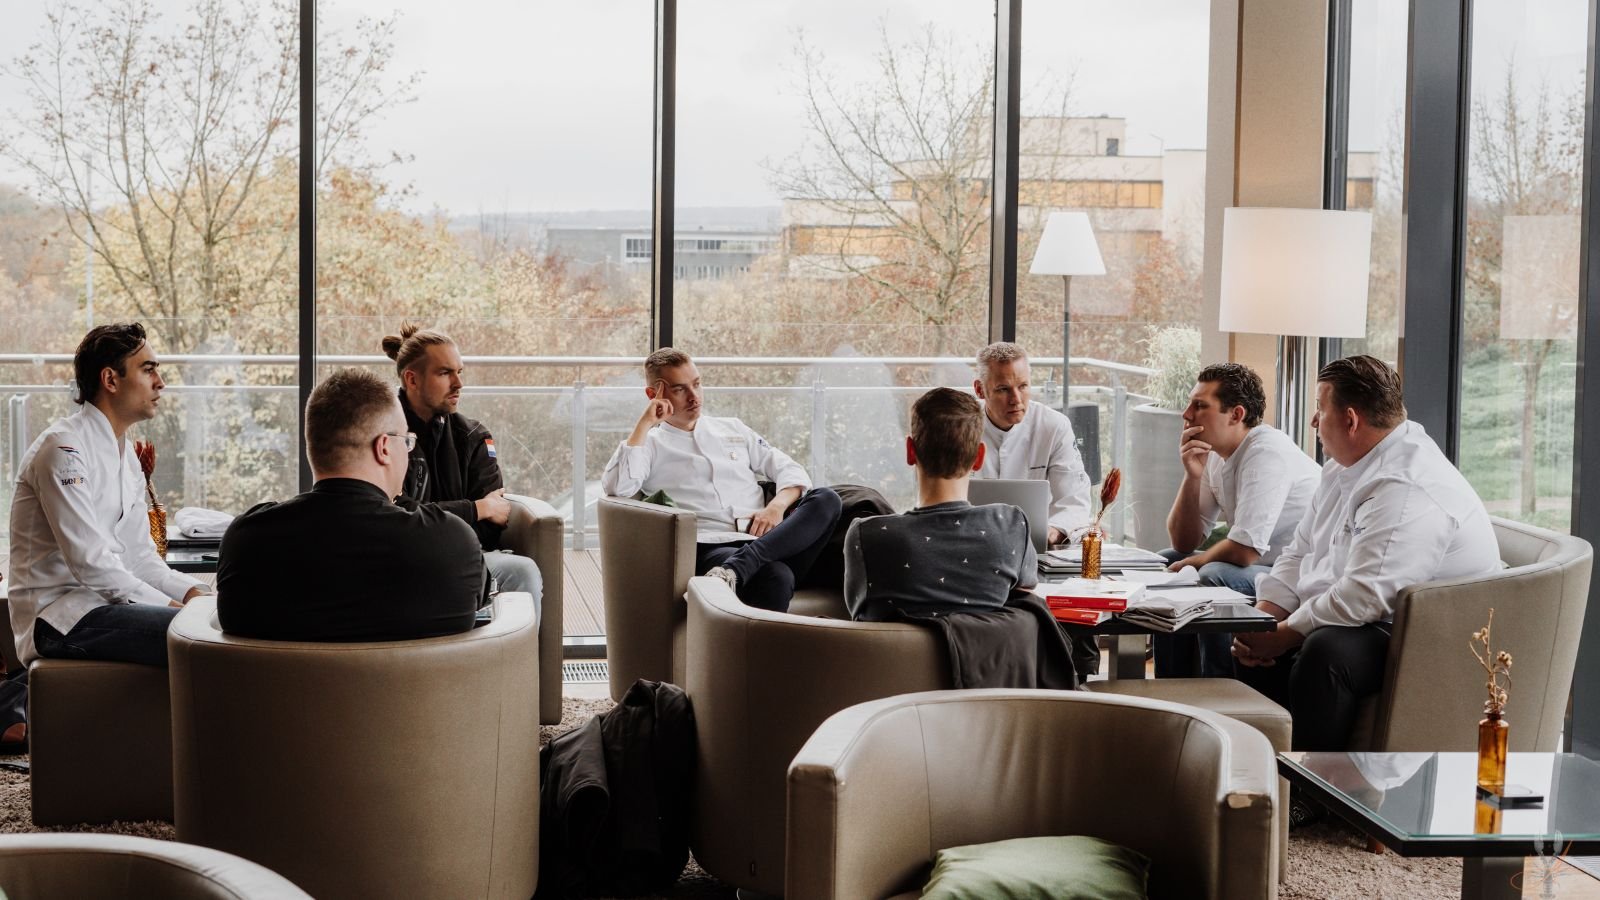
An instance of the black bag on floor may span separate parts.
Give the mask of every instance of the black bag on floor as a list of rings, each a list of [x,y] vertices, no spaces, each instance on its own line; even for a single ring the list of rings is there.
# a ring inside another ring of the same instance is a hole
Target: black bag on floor
[[[673,684],[636,680],[619,705],[557,739],[541,751],[541,847],[539,896],[633,896],[663,892],[679,878],[688,859],[688,826],[695,748],[693,715],[685,692]]]

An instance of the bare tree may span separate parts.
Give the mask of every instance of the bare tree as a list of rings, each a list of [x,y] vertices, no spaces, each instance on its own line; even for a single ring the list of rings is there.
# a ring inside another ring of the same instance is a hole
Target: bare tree
[[[296,206],[291,199],[263,209],[257,196],[274,175],[290,179],[298,146],[299,42],[298,3],[274,0],[265,5],[238,0],[195,0],[176,29],[165,27],[150,0],[100,0],[86,5],[68,1],[50,10],[42,38],[6,72],[24,82],[29,108],[0,133],[0,150],[32,175],[45,201],[60,206],[73,236],[89,247],[132,313],[155,324],[171,350],[193,349],[243,304],[258,306],[273,297],[292,308],[293,297],[263,290],[294,264]],[[417,77],[392,80],[383,77],[392,57],[392,20],[363,20],[350,41],[325,33],[318,50],[317,175],[334,165],[370,168],[361,158],[362,128],[383,110],[410,99]],[[253,265],[232,264],[229,251],[248,243]]]
[[[1577,215],[1581,204],[1583,109],[1582,87],[1553,104],[1548,86],[1542,84],[1531,101],[1517,92],[1516,66],[1508,67],[1501,89],[1494,97],[1473,103],[1473,196],[1469,199],[1467,280],[1474,292],[1483,297],[1499,296],[1503,261],[1503,219],[1508,216]],[[1510,358],[1522,368],[1524,377],[1521,416],[1520,513],[1525,519],[1537,513],[1536,421],[1538,384],[1543,367],[1558,343],[1550,337],[1507,341]],[[1486,339],[1495,339],[1499,318],[1496,304],[1484,303],[1469,306],[1468,331]]]
[[[902,308],[936,329],[938,353],[944,353],[949,326],[976,316],[987,293],[988,149],[985,140],[993,110],[993,68],[930,26],[906,43],[894,41],[881,21],[875,76],[859,84],[848,84],[799,33],[797,37],[797,87],[805,108],[808,140],[800,151],[781,165],[767,164],[772,182],[782,196],[807,202],[822,214],[808,254],[832,274],[853,277],[863,289],[861,317],[883,307]]]

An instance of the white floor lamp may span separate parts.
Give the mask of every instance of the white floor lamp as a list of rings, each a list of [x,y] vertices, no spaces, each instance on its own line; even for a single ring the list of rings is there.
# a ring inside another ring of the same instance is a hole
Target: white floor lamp
[[[1313,361],[1306,338],[1359,338],[1365,336],[1371,243],[1371,216],[1368,212],[1285,208],[1229,208],[1224,210],[1219,330],[1278,335],[1278,426],[1298,444],[1305,447],[1309,381],[1304,372]]]
[[[1062,333],[1062,413],[1068,412],[1068,399],[1070,352],[1070,280],[1073,275],[1104,275],[1106,271],[1087,213],[1079,211],[1058,211],[1050,214],[1036,250],[1029,271],[1030,275],[1059,275],[1063,276],[1064,292]]]

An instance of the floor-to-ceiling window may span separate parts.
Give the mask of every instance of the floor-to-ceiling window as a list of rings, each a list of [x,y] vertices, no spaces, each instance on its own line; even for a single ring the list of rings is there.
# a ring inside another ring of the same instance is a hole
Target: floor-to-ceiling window
[[[1399,335],[1403,297],[1403,218],[1408,5],[1380,0],[1350,0],[1349,71],[1347,114],[1347,144],[1344,157],[1343,209],[1369,211],[1372,215],[1372,248],[1365,338],[1341,340],[1342,354],[1367,353],[1396,366],[1399,358]]]
[[[261,499],[293,493],[296,483],[295,407],[298,61],[297,3],[260,0],[88,0],[8,6],[0,44],[0,354],[12,354],[0,366],[0,506],[8,506],[20,454],[45,426],[76,408],[69,397],[70,356],[87,327],[132,320],[144,323],[169,385],[158,417],[135,428],[133,437],[153,441],[158,451],[154,488],[168,507],[203,506],[236,511]],[[277,363],[250,358],[267,354],[287,355]]]
[[[1479,0],[1474,4],[1470,69],[1472,103],[1470,119],[1462,365],[1464,370],[1459,465],[1493,514],[1563,530],[1570,528],[1579,259],[1586,40],[1589,5],[1581,0]]]

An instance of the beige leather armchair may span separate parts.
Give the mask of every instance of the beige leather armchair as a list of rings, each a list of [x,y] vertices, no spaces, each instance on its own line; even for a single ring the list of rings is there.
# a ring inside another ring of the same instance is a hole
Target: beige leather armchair
[[[493,622],[462,634],[411,641],[360,643],[278,642],[231,637],[219,631],[213,598],[197,598],[177,616],[168,634],[173,723],[174,798],[178,839],[242,856],[270,867],[316,897],[530,897],[538,884],[538,637],[528,594],[499,595]]]
[[[1490,606],[1495,608],[1493,646],[1512,653],[1514,682],[1508,714],[1511,751],[1559,751],[1559,737],[1567,706],[1588,594],[1593,556],[1591,545],[1579,538],[1495,517],[1492,521],[1505,568],[1486,576],[1424,583],[1402,591],[1397,599],[1383,692],[1363,704],[1351,748],[1383,752],[1474,750],[1485,696],[1483,671],[1467,647],[1471,634],[1486,623]]]
[[[565,522],[553,507],[541,500],[520,495],[506,494],[511,506],[509,521],[501,539],[501,547],[532,560],[539,569],[543,584],[539,620],[539,669],[540,679],[538,701],[541,724],[558,725],[562,715],[563,611]]]
[[[1277,857],[1272,848],[1273,808],[1279,802],[1273,750],[1257,730],[1214,713],[1160,701],[1075,692],[987,690],[909,694],[854,706],[828,718],[799,751],[788,770],[788,874],[785,895],[790,900],[834,900],[917,895],[938,849],[1026,836],[1091,835],[1130,847],[1151,857],[1149,897],[1242,900],[1275,896]]]
[[[784,890],[784,778],[791,759],[819,724],[835,712],[860,702],[911,692],[951,687],[945,644],[932,630],[908,624],[848,622],[840,603],[833,620],[772,612],[746,606],[718,579],[701,577],[688,580],[686,690],[695,710],[698,768],[691,847],[701,867],[729,884],[775,894]],[[801,607],[815,611],[814,598]]]
[[[227,853],[181,843],[121,835],[83,834],[20,834],[0,837],[0,886],[12,898],[74,898],[78,900],[120,900],[131,897],[163,898],[167,900],[310,900],[309,896],[290,882],[262,866]]]
[[[696,517],[692,512],[624,498],[605,498],[599,501],[598,511],[610,692],[617,703],[638,678],[685,685],[685,594],[689,579],[695,575]],[[844,617],[842,596],[836,591],[798,589],[790,610],[804,616],[836,611]]]

